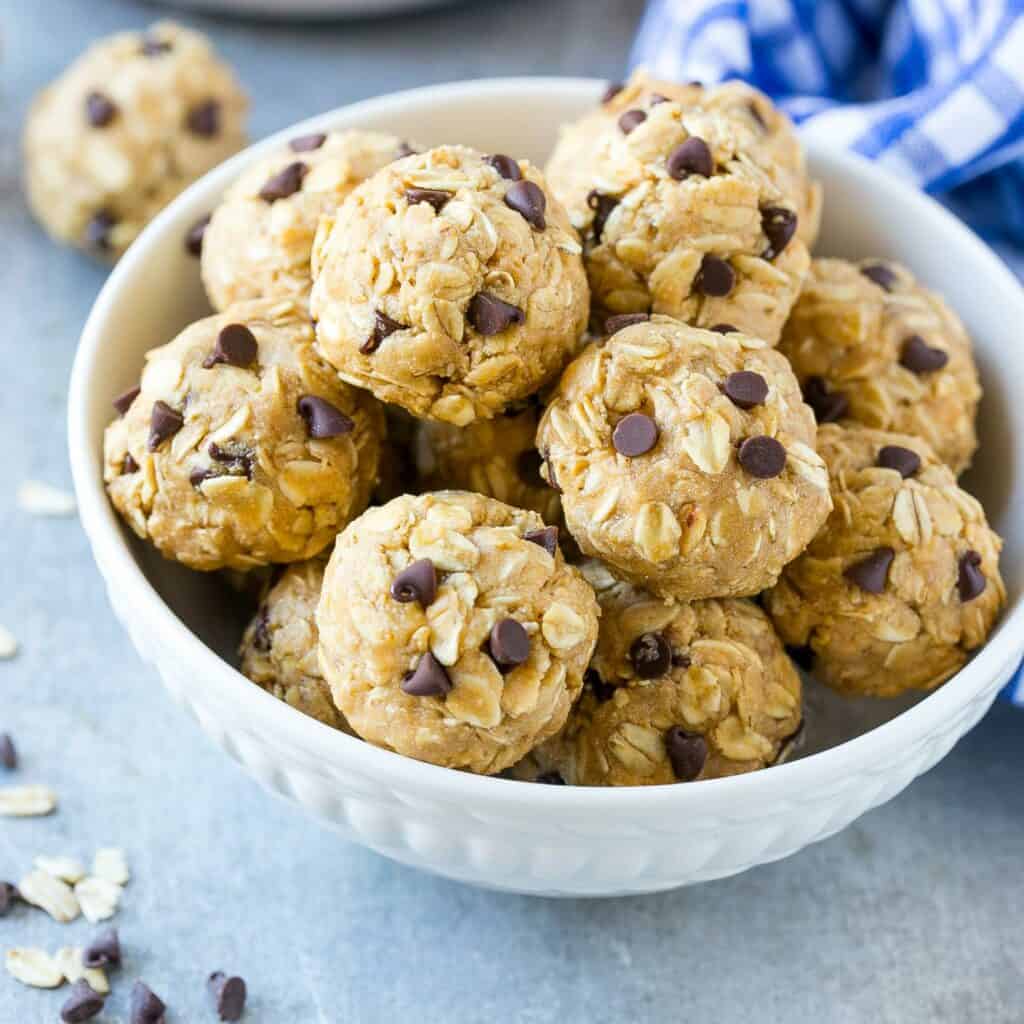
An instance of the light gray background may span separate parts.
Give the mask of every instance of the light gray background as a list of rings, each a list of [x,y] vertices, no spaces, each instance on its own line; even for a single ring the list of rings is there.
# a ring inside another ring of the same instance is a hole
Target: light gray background
[[[14,488],[26,476],[68,485],[63,433],[65,389],[79,329],[104,275],[99,267],[48,242],[27,216],[21,196],[16,141],[29,98],[98,35],[151,20],[166,11],[113,0],[6,0],[0,3],[3,78],[0,105],[0,530],[6,586],[0,589],[0,619],[24,645],[19,659],[0,665],[0,730],[12,731],[22,751],[21,779],[51,782],[61,795],[61,810],[49,820],[0,821],[0,878],[16,878],[37,852],[90,854],[100,844],[125,846],[135,875],[118,919],[127,958],[102,1022],[125,1021],[130,980],[143,976],[170,1004],[169,1023],[211,1020],[202,982],[217,967],[244,975],[251,987],[248,1021],[286,1024],[411,1021],[437,1024],[668,1021],[912,1024],[927,1021],[1009,1024],[1024,1019],[1024,786],[1020,775],[1024,713],[998,706],[943,764],[897,799],[824,844],[744,876],[667,895],[611,901],[545,901],[476,891],[401,868],[353,846],[265,794],[201,737],[135,656],[108,608],[77,522],[33,520],[15,507]],[[387,22],[291,26],[186,18],[212,35],[253,96],[252,133],[256,138],[323,109],[397,88],[445,80],[514,73],[620,74],[641,0],[492,0]],[[0,947],[78,943],[92,930],[84,921],[63,927],[22,908],[0,922]],[[0,977],[0,1024],[55,1022],[64,995],[25,989],[4,975]]]

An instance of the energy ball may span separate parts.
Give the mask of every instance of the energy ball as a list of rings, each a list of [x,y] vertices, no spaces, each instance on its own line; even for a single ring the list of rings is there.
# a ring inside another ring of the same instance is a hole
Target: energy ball
[[[354,187],[403,153],[404,143],[391,135],[357,131],[297,135],[282,150],[253,164],[226,192],[204,232],[201,245],[203,282],[212,306],[219,311],[239,301],[260,298],[308,298],[311,287],[310,256],[320,215],[333,213]]]
[[[246,98],[228,66],[218,59],[206,37],[170,22],[158,22],[143,33],[123,32],[94,44],[35,99],[27,119],[24,142],[27,194],[33,213],[53,237],[109,258],[118,257],[156,213],[193,181],[245,145]]]
[[[547,168],[552,192],[561,200],[584,239],[584,256],[595,306],[609,314],[648,312],[665,314],[708,329],[724,324],[775,344],[809,265],[807,245],[800,231],[801,217],[810,218],[807,235],[816,231],[817,202],[802,170],[802,156],[791,127],[759,92],[733,84],[720,90],[666,86],[669,95],[650,88],[646,79],[637,79],[593,113],[565,129]]]
[[[163,554],[198,570],[245,569],[268,563],[306,560],[326,548],[347,522],[365,508],[377,476],[380,443],[384,431],[382,410],[371,396],[343,384],[315,352],[313,332],[304,306],[291,301],[257,300],[193,323],[171,342],[148,353],[140,384],[114,403],[122,415],[107,428],[105,439],[105,479],[113,505],[139,536],[152,542]]]
[[[333,728],[352,733],[344,718],[335,706],[318,662],[318,634],[315,621],[315,611],[320,598],[325,562],[320,558],[288,566],[279,580],[270,590],[244,634],[240,649],[242,673],[263,689],[300,711]]]
[[[890,261],[870,260],[854,263],[836,259],[814,260],[802,293],[785,328],[779,349],[788,357],[820,422],[853,421],[871,427],[920,436],[957,475],[966,469],[977,446],[975,417],[981,391],[971,343],[960,318],[935,294],[921,286],[907,269]]]
[[[334,216],[323,219],[314,244],[312,307],[320,348],[344,379],[418,416],[463,426],[492,417],[512,403],[529,396],[560,372],[575,350],[588,320],[589,296],[579,242],[562,206],[549,195],[542,175],[530,164],[501,154],[485,156],[465,147],[445,146],[393,162],[354,190]]]
[[[546,528],[540,516],[477,494],[449,491],[399,498],[363,514],[341,534],[327,568],[317,619],[322,667],[337,705],[360,736],[372,743],[424,761],[488,775],[505,769],[562,726],[582,687],[582,677],[596,641],[598,612],[594,593],[577,570],[566,563],[557,545],[555,527]]]
[[[664,597],[682,600],[753,595],[775,582],[783,566],[797,556],[821,527],[831,508],[827,469],[815,450],[816,425],[786,360],[763,341],[736,333],[720,334],[695,328],[660,315],[628,323],[601,345],[592,345],[567,368],[540,424],[537,439],[546,480],[559,491],[567,527],[583,552],[606,561],[619,575]]]
[[[786,567],[777,586],[766,595],[765,605],[785,643],[811,649],[814,675],[837,690],[852,695],[894,696],[911,689],[933,689],[956,673],[990,632],[1007,597],[997,564],[1002,541],[988,525],[980,503],[958,487],[952,473],[924,440],[855,425],[825,424],[819,431],[819,450],[829,466],[835,507],[825,526],[801,557]]]

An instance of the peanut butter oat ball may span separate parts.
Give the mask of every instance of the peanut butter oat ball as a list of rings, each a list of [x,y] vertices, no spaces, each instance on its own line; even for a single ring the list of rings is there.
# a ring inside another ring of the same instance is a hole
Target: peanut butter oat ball
[[[113,505],[139,536],[152,542],[165,555],[198,570],[247,569],[271,562],[302,561],[322,551],[349,520],[365,508],[376,479],[384,416],[373,397],[344,385],[314,351],[313,333],[305,307],[290,301],[259,300],[194,323],[170,343],[149,352],[139,386],[116,402],[121,417],[107,428],[105,440],[105,479]]]
[[[638,78],[596,111],[565,129],[547,168],[552,191],[565,205],[584,240],[584,256],[595,306],[609,313],[653,312],[670,315],[704,328],[727,325],[775,344],[810,263],[800,218],[809,219],[807,235],[813,236],[817,220],[817,194],[803,174],[801,152],[789,125],[758,92],[735,84],[718,90],[664,86]],[[782,151],[796,167],[784,165]]]
[[[923,437],[956,474],[966,469],[977,446],[975,418],[981,390],[969,338],[959,317],[935,294],[922,287],[907,269],[890,261],[868,260],[856,263],[835,259],[814,260],[802,293],[785,328],[780,349],[789,359],[820,422],[853,421],[872,427]]]
[[[500,772],[561,727],[582,686],[582,676],[597,638],[597,607],[593,592],[577,570],[566,564],[557,545],[557,528],[545,528],[540,516],[476,494],[450,491],[400,497],[363,515],[342,532],[328,566],[317,616],[322,666],[337,704],[357,733],[368,741],[424,761],[485,774]]]
[[[311,287],[310,256],[320,215],[333,213],[354,187],[405,152],[405,144],[392,135],[358,131],[297,135],[282,150],[252,165],[226,192],[204,232],[202,244],[202,273],[204,285],[214,309],[222,310],[235,302],[258,298],[308,298]]]
[[[757,338],[699,330],[661,315],[622,326],[602,345],[592,345],[567,368],[539,426],[537,444],[545,460],[541,471],[560,492],[566,525],[584,553],[603,559],[625,578],[664,597],[681,600],[752,595],[775,582],[783,566],[799,554],[821,526],[831,508],[826,467],[815,451],[815,424],[786,360]]]
[[[312,306],[320,349],[346,380],[404,408],[416,416],[465,426],[476,419],[487,419],[537,390],[564,368],[587,324],[589,296],[579,243],[562,206],[550,196],[541,174],[527,162],[500,155],[484,156],[466,147],[444,146],[391,163],[353,191],[334,217],[323,220],[314,245]]]
[[[123,32],[95,44],[35,99],[27,120],[24,143],[28,200],[35,215],[53,237],[110,258],[118,257],[149,221],[186,186],[246,144],[244,121],[248,103],[230,69],[216,57],[206,37],[170,22],[157,22],[144,33]]]
[[[1002,540],[989,527],[979,502],[958,487],[951,472],[923,440],[855,425],[826,424],[819,430],[819,450],[829,466],[835,507],[825,526],[801,557],[786,567],[777,586],[766,595],[765,605],[785,643],[811,649],[814,675],[843,693],[892,697],[911,689],[930,689],[949,679],[986,640],[1006,599],[997,563]]]
[[[315,613],[321,590],[326,561],[318,558],[290,566],[268,593],[245,633],[239,650],[242,673],[266,691],[300,711],[334,728],[351,733],[343,716],[335,706],[318,662],[318,634],[315,621]]]

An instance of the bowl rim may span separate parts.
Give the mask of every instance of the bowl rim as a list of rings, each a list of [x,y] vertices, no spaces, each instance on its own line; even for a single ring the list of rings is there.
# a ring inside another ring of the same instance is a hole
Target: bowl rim
[[[192,184],[148,225],[110,273],[94,303],[81,334],[70,380],[67,429],[70,460],[81,521],[107,586],[117,587],[144,627],[160,633],[159,649],[174,650],[193,682],[217,703],[251,719],[260,732],[302,749],[305,758],[330,769],[359,773],[402,792],[463,804],[522,809],[637,814],[760,806],[771,814],[770,794],[796,796],[840,782],[851,774],[884,773],[886,766],[980,697],[988,685],[1020,657],[1024,641],[1024,598],[1009,606],[989,640],[954,677],[913,706],[866,733],[808,757],[767,769],[690,785],[611,787],[545,786],[458,771],[413,759],[349,736],[287,706],[251,682],[207,646],[170,610],[135,560],[104,490],[100,455],[90,443],[89,388],[108,316],[120,300],[122,286],[163,241],[167,232],[200,194],[214,200],[242,168],[300,132],[371,125],[372,118],[454,101],[496,99],[541,100],[555,90],[585,106],[593,102],[607,83],[591,78],[534,76],[465,80],[405,90],[343,106],[299,122],[243,150]],[[859,156],[830,146],[812,135],[804,143],[818,166],[833,167],[862,179],[954,237],[960,250],[1007,292],[1007,302],[1017,306],[1017,322],[1024,322],[1024,294],[1013,274],[973,232],[930,197]]]

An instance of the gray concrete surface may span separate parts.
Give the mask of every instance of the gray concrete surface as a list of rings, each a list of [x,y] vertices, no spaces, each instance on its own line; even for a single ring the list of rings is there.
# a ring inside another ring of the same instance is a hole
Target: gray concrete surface
[[[1,622],[17,633],[24,649],[17,660],[0,664],[0,730],[12,731],[23,753],[22,778],[51,782],[61,795],[62,809],[50,820],[0,821],[0,878],[17,876],[38,852],[90,854],[100,844],[126,848],[135,875],[118,918],[127,958],[102,1022],[126,1021],[129,983],[141,975],[170,1003],[169,1024],[212,1020],[202,985],[209,970],[240,972],[251,985],[249,1021],[288,1024],[411,1021],[437,1024],[664,1021],[912,1024],[937,1021],[1015,1024],[1024,1018],[1024,787],[1021,782],[1024,713],[999,706],[940,766],[896,800],[826,843],[745,876],[668,895],[606,902],[551,902],[475,891],[401,868],[353,846],[266,795],[207,743],[138,660],[111,615],[77,521],[32,520],[14,505],[15,485],[27,476],[67,485],[63,400],[77,332],[103,277],[100,268],[49,243],[27,217],[21,197],[15,142],[29,97],[97,35],[166,13],[120,0],[12,0],[0,6],[3,75],[0,99],[0,454]],[[410,85],[500,73],[618,73],[641,0],[494,0],[393,22],[287,27],[196,18],[238,69],[254,100],[252,126],[257,136],[339,103]],[[63,927],[22,908],[0,921],[0,947],[78,943],[91,929],[82,921]],[[63,996],[24,988],[0,975],[0,1024],[55,1022]]]

